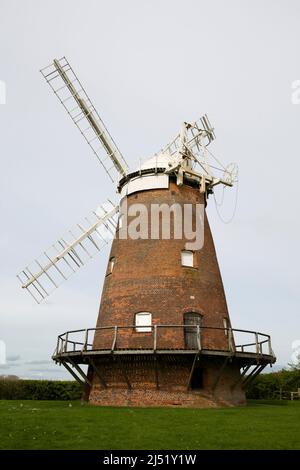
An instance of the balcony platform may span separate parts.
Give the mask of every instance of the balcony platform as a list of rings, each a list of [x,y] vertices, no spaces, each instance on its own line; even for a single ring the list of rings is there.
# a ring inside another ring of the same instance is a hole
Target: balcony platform
[[[252,331],[227,328],[203,327],[187,325],[156,325],[151,327],[151,332],[136,333],[136,326],[130,326],[126,327],[122,326],[104,327],[82,330],[75,330],[66,332],[58,337],[57,346],[52,358],[56,362],[62,365],[81,383],[91,385],[86,373],[80,366],[90,366],[100,375],[97,363],[119,357],[120,361],[140,360],[148,359],[155,364],[159,358],[173,358],[178,361],[184,358],[189,361],[192,375],[195,364],[199,359],[214,361],[219,371],[218,382],[226,366],[231,363],[237,364],[241,369],[241,381],[244,385],[252,380],[268,365],[275,363],[276,359],[272,349],[270,336],[262,333]],[[133,337],[136,342],[136,337],[144,339],[150,347],[120,347],[126,343],[131,343]],[[193,347],[188,348],[186,342],[186,331],[193,334]],[[212,338],[217,344],[221,338],[222,348],[214,348]],[[211,346],[206,348],[205,343],[209,336]],[[174,337],[181,347],[174,348]],[[245,335],[245,342],[235,342]],[[176,332],[176,336],[170,337],[170,332]],[[161,343],[165,347],[160,347]]]

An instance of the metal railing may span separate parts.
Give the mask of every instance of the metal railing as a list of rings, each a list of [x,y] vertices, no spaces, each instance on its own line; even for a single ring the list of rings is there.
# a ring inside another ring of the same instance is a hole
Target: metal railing
[[[272,349],[270,336],[263,333],[240,329],[211,327],[196,325],[158,325],[148,326],[109,326],[69,331],[58,336],[57,345],[53,356],[77,352],[83,353],[91,351],[108,351],[112,352],[120,350],[150,350],[154,352],[158,350],[194,350],[198,351],[205,350],[226,351],[233,354],[237,352],[253,354],[258,356],[265,355],[275,357]],[[244,336],[245,342],[241,341]]]

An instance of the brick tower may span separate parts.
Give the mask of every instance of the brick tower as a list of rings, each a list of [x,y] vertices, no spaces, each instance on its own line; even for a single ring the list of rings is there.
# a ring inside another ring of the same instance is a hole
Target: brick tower
[[[215,139],[214,131],[206,115],[193,123],[183,123],[180,131],[173,141],[133,172],[129,171],[126,162],[68,61],[64,56],[40,71],[49,84],[112,181],[117,182],[121,203],[102,206],[56,242],[29,266],[22,270],[18,276],[23,288],[27,290],[38,303],[44,300],[51,291],[83,265],[106,244],[108,231],[115,234],[108,263],[96,327],[69,331],[59,335],[53,359],[64,367],[83,386],[84,398],[94,404],[120,406],[171,406],[196,407],[242,405],[245,401],[245,386],[269,364],[276,362],[269,335],[252,331],[235,329],[231,324],[212,236],[205,211],[208,198],[217,185],[233,186],[235,178],[235,166],[224,167],[219,178],[213,175],[210,160],[213,156],[206,148]],[[192,243],[191,234],[197,243]]]
[[[200,250],[188,252],[184,249],[186,240],[146,240],[114,239],[104,283],[97,327],[117,325],[119,329],[115,348],[125,353],[116,359],[97,358],[97,367],[106,383],[106,388],[96,374],[90,374],[92,382],[89,399],[92,403],[111,405],[168,405],[201,406],[229,402],[235,404],[243,404],[245,397],[240,385],[231,392],[230,386],[239,379],[239,364],[233,361],[227,368],[212,395],[211,391],[223,358],[184,354],[185,348],[197,348],[196,330],[187,326],[185,332],[181,325],[200,325],[202,349],[226,349],[228,342],[223,326],[229,327],[230,323],[223,286],[208,220],[205,215],[204,247]],[[205,195],[186,180],[182,186],[177,186],[175,179],[170,178],[169,188],[141,190],[132,193],[127,197],[128,205],[139,203],[150,209],[151,204],[186,204],[205,203]],[[112,329],[108,332],[100,329],[95,332],[94,349],[102,348],[105,340],[109,346],[112,341]],[[164,354],[152,354],[153,344],[153,330],[156,325],[157,350],[165,350]],[[205,329],[201,327],[213,327],[221,329]],[[151,221],[149,216],[149,232],[151,229]]]

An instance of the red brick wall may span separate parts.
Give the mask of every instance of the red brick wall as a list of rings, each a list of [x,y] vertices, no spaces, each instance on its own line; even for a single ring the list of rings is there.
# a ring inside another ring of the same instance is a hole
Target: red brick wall
[[[203,315],[203,326],[223,327],[223,319],[228,317],[228,313],[224,291],[214,246],[208,222],[206,217],[205,222],[205,235],[203,248],[194,254],[196,268],[181,267],[181,252],[184,248],[186,240],[114,240],[110,257],[115,257],[115,265],[112,273],[106,276],[104,284],[97,326],[106,326],[113,325],[126,326],[133,325],[135,320],[135,314],[140,311],[147,311],[152,313],[153,324],[169,324],[182,325],[184,312],[197,312]],[[131,194],[128,198],[128,207],[133,203],[143,203],[150,209],[150,204],[154,202],[158,204],[166,203],[193,204],[204,202],[204,197],[198,189],[187,186],[178,187],[175,183],[170,183],[170,189],[147,191]],[[149,335],[132,331],[122,330],[119,334],[120,347],[135,347],[140,344],[150,345]],[[202,335],[203,347],[227,348],[227,340],[223,332],[203,330]],[[183,330],[161,331],[159,336],[162,343],[167,336],[172,347],[183,347]],[[104,339],[104,331],[95,336],[95,345],[102,346]],[[106,333],[109,337],[107,344],[111,344],[112,336],[112,331]],[[129,336],[129,342],[124,339]]]
[[[223,328],[224,317],[230,324],[223,286],[208,220],[205,215],[204,247],[194,254],[196,268],[181,267],[181,252],[185,247],[186,240],[121,240],[116,238],[113,243],[110,256],[115,258],[113,273],[106,275],[103,288],[97,326],[134,326],[135,314],[141,311],[152,312],[152,324],[164,324],[183,325],[185,312],[197,312],[203,316],[202,326]],[[99,359],[98,366],[107,384],[107,388],[103,387],[90,367],[89,376],[93,382],[89,397],[90,403],[119,406],[203,406],[238,405],[244,403],[245,397],[240,386],[232,390],[232,386],[239,378],[239,364],[230,362],[225,369],[216,389],[212,388],[224,359],[201,359],[204,371],[202,391],[188,391],[187,387],[193,355],[187,360],[173,356],[163,360],[159,359],[158,368],[154,367],[153,358],[144,359],[131,357],[122,364],[118,357],[111,356],[105,359]],[[204,197],[197,189],[185,185],[180,187],[171,182],[169,190],[164,189],[152,190],[131,194],[128,198],[128,204],[143,203],[150,209],[150,203],[184,204],[193,203],[204,203]],[[153,335],[149,333],[138,333],[133,329],[119,330],[117,348],[153,348]],[[203,348],[228,350],[228,340],[223,331],[203,329],[201,335]],[[184,348],[184,336],[181,328],[176,330],[159,330],[158,339],[158,348]],[[113,338],[113,330],[95,332],[94,348],[110,348]],[[133,388],[128,389],[125,375]]]
[[[203,387],[199,390],[188,389],[189,378],[194,357],[183,357],[171,355],[155,359],[151,356],[124,358],[117,357],[98,360],[97,366],[106,385],[106,389],[96,375],[94,376],[93,383],[89,398],[90,403],[111,406],[166,406],[201,407],[220,406],[241,405],[245,404],[245,396],[240,384],[233,388],[231,387],[239,380],[239,363],[229,363],[222,373],[216,386],[216,381],[224,359],[216,359],[200,358],[199,365],[203,370]],[[131,389],[127,388],[129,382]]]

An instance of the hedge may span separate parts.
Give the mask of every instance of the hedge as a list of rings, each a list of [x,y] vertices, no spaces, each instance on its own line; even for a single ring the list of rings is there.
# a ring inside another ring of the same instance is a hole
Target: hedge
[[[300,369],[289,370],[283,369],[277,372],[262,374],[256,377],[249,385],[246,391],[247,398],[252,399],[278,399],[280,396],[280,389],[286,397],[289,396],[289,392],[293,392],[297,391],[300,387]]]
[[[39,400],[76,400],[81,398],[82,394],[82,387],[76,381],[58,381],[36,380],[14,380],[0,379],[0,399]],[[300,369],[289,370],[283,369],[281,371],[272,373],[262,374],[255,378],[251,384],[247,387],[246,394],[248,399],[274,399],[279,398],[279,393],[280,389],[284,392],[288,392],[297,391],[300,386]]]
[[[82,387],[75,381],[60,381],[38,380],[8,380],[2,379],[0,382],[0,399],[37,400],[76,400],[81,398],[82,394]]]

